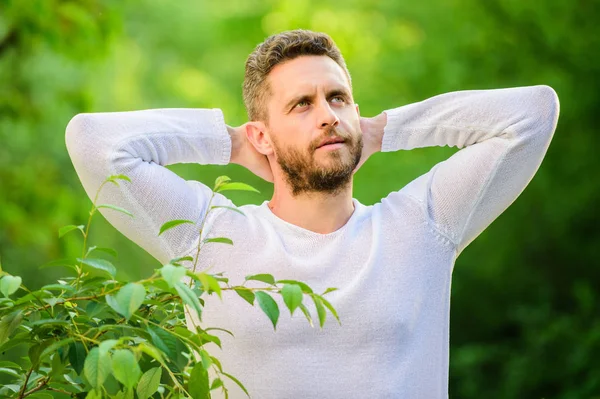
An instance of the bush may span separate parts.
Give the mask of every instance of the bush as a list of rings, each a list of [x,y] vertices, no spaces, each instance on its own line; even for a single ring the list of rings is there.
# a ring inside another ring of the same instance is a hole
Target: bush
[[[70,225],[59,228],[59,238],[70,232],[80,232],[83,236],[82,258],[53,260],[42,267],[64,266],[72,274],[32,291],[23,286],[21,277],[0,271],[0,352],[19,348],[29,355],[16,362],[0,361],[0,369],[11,380],[0,389],[0,396],[17,398],[51,398],[50,391],[80,398],[133,398],[146,399],[152,396],[164,398],[210,398],[210,391],[220,388],[227,394],[225,380],[237,384],[249,395],[242,382],[222,369],[220,362],[203,348],[205,344],[212,342],[221,347],[220,339],[209,332],[217,328],[202,329],[198,325],[193,332],[186,325],[184,307],[201,317],[204,304],[202,296],[215,294],[221,297],[222,290],[233,290],[251,305],[257,303],[276,328],[280,313],[277,303],[270,295],[280,294],[291,315],[298,307],[313,327],[311,316],[303,301],[305,295],[311,298],[316,308],[321,329],[325,321],[327,308],[339,322],[337,312],[323,296],[337,288],[329,288],[319,295],[303,282],[292,280],[277,280],[270,274],[248,275],[245,279],[266,283],[265,288],[249,288],[244,285],[230,286],[222,273],[194,272],[201,245],[213,242],[233,244],[227,237],[206,239],[199,243],[196,258],[184,257],[173,259],[145,279],[133,283],[116,279],[116,267],[107,259],[91,256],[103,253],[116,257],[116,250],[94,246],[87,247],[89,228],[94,215],[99,208],[107,208],[133,216],[128,210],[109,204],[96,204],[100,190],[106,183],[132,182],[125,174],[107,177],[98,190],[86,225]],[[227,176],[221,176],[216,180],[213,194],[225,190],[256,190],[249,185],[231,182]],[[184,223],[194,223],[186,220],[173,220],[164,224],[158,234]],[[180,264],[184,261],[194,261],[194,270],[189,270]],[[213,367],[218,377],[210,381],[208,367]],[[20,289],[24,291],[22,296],[14,298]],[[214,207],[209,206],[205,218]]]

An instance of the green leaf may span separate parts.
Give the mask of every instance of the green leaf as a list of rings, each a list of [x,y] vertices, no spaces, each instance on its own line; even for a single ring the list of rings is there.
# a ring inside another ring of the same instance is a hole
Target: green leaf
[[[152,343],[160,350],[166,354],[168,359],[175,359],[177,355],[177,339],[174,335],[167,331],[166,331],[159,327],[152,326],[148,326],[147,329],[151,336]],[[151,353],[150,356],[155,357]]]
[[[228,206],[223,206],[217,205],[215,206],[211,206],[211,209],[220,208],[224,208],[235,211],[235,212],[239,213],[244,216],[246,216],[244,212],[237,208]]]
[[[85,397],[85,399],[103,399],[100,391],[96,389],[91,389]]]
[[[175,285],[175,284],[181,281],[181,280],[186,274],[187,268],[180,266],[175,266],[171,264],[166,264],[159,270],[163,278],[172,289]]]
[[[129,182],[131,182],[130,178],[127,176],[123,174],[119,174],[117,175],[112,175],[107,178],[106,181],[110,181],[114,183],[116,183],[115,179],[116,180],[120,179],[121,180],[125,180]]]
[[[309,311],[304,304],[300,303],[299,307],[304,314],[308,321],[310,326],[314,328],[314,324],[313,323],[312,318]]]
[[[191,224],[196,224],[192,221],[188,220],[181,220],[177,219],[179,220],[172,220],[163,224],[160,229],[158,236],[159,236],[164,232],[170,229],[179,225],[188,223]]]
[[[212,363],[212,361],[208,352],[202,349],[199,352],[201,359],[202,364],[205,369],[208,370],[208,369]]]
[[[86,259],[91,252],[96,251],[101,251],[107,253],[116,258],[118,257],[117,251],[111,248],[108,248],[102,247],[93,246],[89,248],[86,254]]]
[[[212,383],[210,387],[210,389],[211,391],[222,386],[223,386],[223,381],[219,378],[215,378]]]
[[[244,386],[238,379],[231,375],[225,372],[222,372],[222,374],[226,376],[233,381],[245,392],[248,397],[250,397],[250,396],[247,390]]]
[[[215,242],[220,243],[224,243],[228,244],[233,245],[233,241],[231,239],[224,237],[217,237],[213,238],[208,238],[203,240],[204,243]]]
[[[117,296],[106,295],[106,303],[117,312],[122,315],[128,320],[144,301],[146,294],[145,288],[142,284],[136,283],[129,283],[120,289],[116,295]]]
[[[227,333],[233,337],[235,338],[234,334],[230,331],[222,328],[216,327],[209,327],[204,330],[207,331],[215,330],[222,331]]]
[[[212,276],[205,273],[198,273],[197,275],[201,282],[203,286],[205,292],[210,293],[210,290],[214,291],[222,300],[221,289],[221,288],[218,281]]]
[[[175,288],[183,301],[185,303],[189,306],[196,311],[199,319],[201,320],[202,310],[202,306],[200,303],[198,298],[194,292],[186,285],[180,282],[175,284]]]
[[[326,313],[321,298],[316,295],[317,294],[312,294],[311,296],[315,305],[317,312],[319,320],[320,326],[322,328],[326,319]]]
[[[175,258],[169,261],[171,262],[168,262],[175,265],[177,263],[186,260],[184,261],[189,261],[193,262],[193,257],[189,256],[185,256],[183,257]]]
[[[254,306],[254,302],[255,296],[253,292],[251,290],[243,288],[238,288],[234,289],[234,291],[251,305]]]
[[[152,358],[156,360],[161,364],[163,364],[164,360],[162,355],[160,351],[154,346],[146,342],[141,342],[137,347],[138,349]],[[150,333],[151,339],[152,339],[154,343],[154,338],[160,339],[156,334],[152,335],[151,331]]]
[[[285,284],[281,290],[281,294],[283,297],[284,302],[290,311],[290,314],[293,315],[294,310],[298,307],[301,302],[302,304],[303,295],[302,290],[299,285],[295,284]]]
[[[41,352],[40,358],[44,358],[50,354],[55,352],[64,346],[73,342],[75,342],[75,338],[70,337],[72,338],[68,338],[60,340],[45,348],[42,353]]]
[[[128,215],[129,216],[133,217],[134,215],[125,209],[114,205],[108,204],[101,204],[95,207],[98,209],[103,208],[105,208],[112,209],[117,211]]]
[[[9,368],[1,367],[0,368],[0,372],[14,376],[18,376],[22,375],[17,371]]]
[[[113,278],[116,276],[116,269],[114,265],[110,262],[104,259],[96,258],[89,258],[83,259],[77,258],[77,261],[93,268],[99,270],[106,272]]]
[[[230,182],[222,184],[218,188],[217,186],[216,192],[220,192],[229,190],[244,191],[252,191],[258,193],[260,193],[260,191],[249,185],[244,183],[234,182]]]
[[[130,350],[124,349],[116,349],[112,356],[112,370],[114,377],[126,387],[130,389],[133,388],[140,378],[142,372],[134,355]]]
[[[341,324],[337,312],[333,306],[332,307],[331,303],[324,298],[322,297],[320,297],[320,299],[328,310],[331,312],[341,326]]]
[[[86,352],[85,348],[81,342],[74,342],[69,345],[69,350],[68,355],[70,364],[77,374],[77,375],[81,375],[83,369],[86,356]]]
[[[21,277],[17,276],[4,275],[0,280],[0,291],[5,297],[9,297],[12,294],[18,290],[21,285],[22,281]]]
[[[193,399],[210,399],[209,388],[209,381],[208,374],[204,367],[202,363],[196,363],[192,370],[190,374],[188,391]]]
[[[214,184],[215,189],[217,188],[224,183],[231,181],[231,179],[227,176],[219,176],[215,181],[215,186]]]
[[[295,280],[290,280],[284,279],[286,280],[277,280],[276,283],[279,284],[295,284],[300,286],[303,292],[304,293],[308,294],[313,293],[313,290],[306,284],[302,282]]]
[[[93,347],[90,351],[85,360],[84,365],[84,374],[87,379],[93,388],[97,388],[102,387],[102,385],[110,373],[111,365],[110,358],[108,352],[100,351],[99,347]]]
[[[77,229],[81,231],[83,235],[85,235],[84,228],[86,226],[82,225],[77,226],[75,225],[69,225],[61,227],[58,231],[59,237],[60,238],[69,232]]]
[[[160,380],[162,375],[162,367],[155,367],[146,371],[141,377],[137,386],[136,392],[137,392],[138,399],[147,399],[155,393],[158,389],[160,384]]]
[[[271,285],[274,285],[275,283],[274,277],[270,274],[257,274],[255,275],[249,275],[245,277],[245,281],[254,280],[264,282]]]
[[[75,292],[76,290],[74,286],[63,284],[49,284],[42,287],[41,286],[41,290],[48,290],[50,291],[55,290],[62,291]],[[60,298],[55,298],[58,299]]]
[[[280,312],[277,304],[273,298],[268,294],[258,290],[255,294],[258,303],[260,307],[263,311],[269,318],[272,322],[275,330],[276,330],[276,326],[279,316]]]
[[[329,287],[331,288],[327,288],[321,295],[321,296],[326,294],[330,292],[332,292],[338,290],[338,288],[337,288]]]

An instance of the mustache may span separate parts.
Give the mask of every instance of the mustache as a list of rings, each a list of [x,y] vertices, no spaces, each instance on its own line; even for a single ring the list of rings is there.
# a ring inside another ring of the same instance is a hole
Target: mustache
[[[342,139],[346,142],[351,142],[353,137],[349,134],[342,134],[339,130],[334,127],[329,127],[331,128],[328,128],[325,135],[316,140],[315,141],[312,146],[313,151],[317,149],[319,147],[320,143],[329,138],[336,137],[338,137]]]

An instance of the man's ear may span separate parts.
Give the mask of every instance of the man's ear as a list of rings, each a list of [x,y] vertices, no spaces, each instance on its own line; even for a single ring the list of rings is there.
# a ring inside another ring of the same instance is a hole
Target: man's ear
[[[360,116],[359,105],[357,104],[355,104],[356,110],[357,113],[360,118]]]
[[[248,139],[252,144],[258,152],[264,155],[271,155],[273,151],[269,135],[267,131],[266,126],[262,121],[253,121],[245,123],[246,134]]]

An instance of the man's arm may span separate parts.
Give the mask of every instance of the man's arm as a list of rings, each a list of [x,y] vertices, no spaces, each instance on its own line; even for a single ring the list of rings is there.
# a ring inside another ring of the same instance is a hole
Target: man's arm
[[[232,157],[243,159],[237,152],[232,154],[232,142],[238,143],[237,130],[227,127],[220,109],[175,109],[155,109],[125,112],[87,113],[77,115],[71,119],[66,128],[66,146],[76,171],[88,196],[93,199],[99,186],[109,175],[124,174],[131,178],[131,183],[120,180],[119,187],[112,184],[104,185],[97,203],[113,204],[125,208],[133,214],[133,218],[110,209],[99,209],[104,217],[124,235],[139,245],[164,264],[177,256],[182,256],[197,245],[199,227],[208,207],[212,192],[210,188],[196,181],[186,181],[164,166],[179,163],[228,164]],[[196,225],[184,224],[157,236],[161,225],[172,219],[183,219],[195,221]],[[235,206],[225,196],[216,193],[211,205]]]
[[[462,149],[448,159],[435,165],[430,171],[410,183],[398,193],[392,193],[381,202],[393,206],[395,201],[400,201],[401,193],[411,196],[421,203],[426,216],[436,229],[456,245],[457,255],[512,203],[527,186],[540,166],[556,128],[559,112],[559,100],[554,90],[548,85],[489,90],[469,90],[446,93],[423,101],[384,111],[387,116],[387,123],[384,128],[381,146],[381,152],[405,150],[430,146],[456,146]]]

